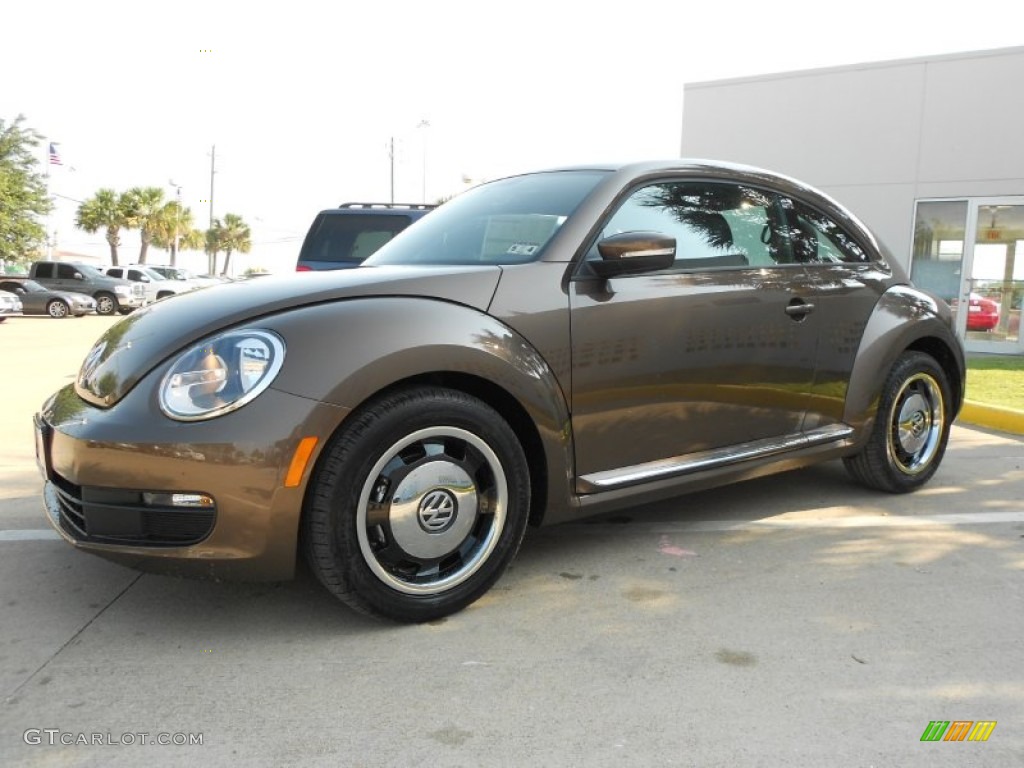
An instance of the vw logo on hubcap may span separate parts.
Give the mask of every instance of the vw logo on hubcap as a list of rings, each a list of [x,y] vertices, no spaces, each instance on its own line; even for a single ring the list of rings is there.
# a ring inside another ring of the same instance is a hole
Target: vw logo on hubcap
[[[444,489],[435,489],[425,494],[420,501],[418,509],[418,519],[421,527],[428,533],[441,533],[449,529],[455,521],[457,510],[456,500],[450,492]]]

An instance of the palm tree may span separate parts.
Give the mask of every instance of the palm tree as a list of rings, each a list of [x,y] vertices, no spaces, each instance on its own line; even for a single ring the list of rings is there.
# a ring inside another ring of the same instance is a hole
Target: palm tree
[[[181,233],[179,237],[179,251],[194,251],[203,250],[205,243],[205,233],[201,230],[193,228],[189,228],[188,230]]]
[[[227,213],[220,227],[220,246],[226,255],[222,275],[227,276],[229,269],[232,252],[249,253],[251,248],[251,229],[238,214]]]
[[[178,250],[181,246],[181,241],[185,235],[193,229],[193,219],[191,209],[182,207],[177,201],[169,201],[161,208],[158,214],[151,222],[152,244],[157,247],[170,250],[170,265],[175,267]]]
[[[217,255],[223,248],[223,227],[220,219],[214,219],[211,227],[203,233],[203,246],[208,258],[208,268],[207,273],[211,275],[216,275]]]
[[[76,214],[76,226],[91,234],[102,228],[106,229],[105,237],[109,245],[112,265],[118,265],[118,247],[121,243],[120,235],[121,228],[130,226],[125,197],[108,188],[104,188],[97,191],[93,197],[86,200],[79,207]]]
[[[153,239],[154,230],[159,229],[161,211],[164,207],[164,191],[158,187],[136,187],[131,189],[123,196],[126,202],[130,228],[140,229],[141,245],[138,262],[145,265],[148,248]]]

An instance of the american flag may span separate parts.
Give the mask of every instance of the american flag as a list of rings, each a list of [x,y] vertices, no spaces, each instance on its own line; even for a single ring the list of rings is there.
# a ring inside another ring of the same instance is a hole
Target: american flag
[[[57,148],[58,144],[59,143],[53,142],[49,142],[49,163],[52,165],[63,165]]]

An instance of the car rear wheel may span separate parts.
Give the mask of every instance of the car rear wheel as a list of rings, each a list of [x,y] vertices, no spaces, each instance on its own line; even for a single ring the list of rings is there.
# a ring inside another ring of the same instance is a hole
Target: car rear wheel
[[[492,586],[516,554],[527,524],[530,482],[526,459],[514,432],[496,411],[481,401],[461,392],[437,388],[419,388],[388,394],[352,416],[350,424],[327,445],[312,478],[304,513],[303,536],[305,552],[314,572],[329,591],[357,610],[398,621],[423,622],[451,614],[474,602]]]
[[[69,307],[63,300],[57,299],[53,299],[47,306],[47,312],[51,318],[67,318],[69,311]]]
[[[931,356],[920,352],[906,352],[899,358],[891,370],[884,386],[872,434],[861,453],[844,459],[847,469],[856,480],[870,487],[895,493],[912,491],[926,483],[937,470],[946,449],[953,414],[951,406],[950,388],[944,371]]]
[[[96,312],[100,315],[111,315],[118,311],[118,303],[116,297],[108,293],[99,293],[94,297],[96,301]]]

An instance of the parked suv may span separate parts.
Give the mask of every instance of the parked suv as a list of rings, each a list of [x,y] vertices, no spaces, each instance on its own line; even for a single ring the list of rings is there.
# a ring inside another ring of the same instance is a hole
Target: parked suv
[[[321,211],[314,220],[306,236],[297,262],[296,271],[332,270],[356,267],[405,228],[431,211],[436,206],[423,204],[357,203],[350,202],[333,209]]]
[[[150,302],[170,296],[185,292],[190,289],[183,286],[174,281],[169,280],[161,274],[145,265],[130,265],[123,267],[119,266],[108,268],[106,274],[113,277],[123,278],[135,283],[141,283],[144,287],[147,298]]]
[[[147,264],[146,266],[151,270],[156,272],[168,280],[175,286],[179,288],[178,293],[196,289],[220,282],[215,280],[208,281],[204,281],[200,279],[188,270],[180,267],[167,265],[155,265]]]
[[[32,264],[29,276],[45,287],[57,291],[69,291],[88,294],[95,299],[97,314],[109,315],[115,312],[126,314],[148,303],[143,284],[106,275],[88,264],[68,262],[39,261]]]

